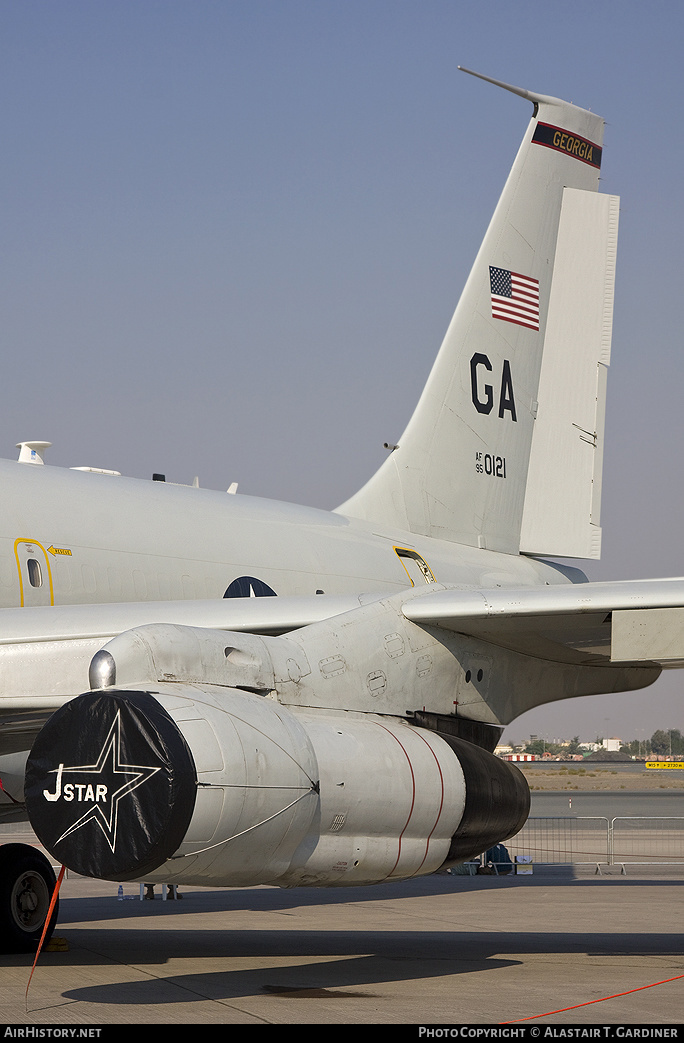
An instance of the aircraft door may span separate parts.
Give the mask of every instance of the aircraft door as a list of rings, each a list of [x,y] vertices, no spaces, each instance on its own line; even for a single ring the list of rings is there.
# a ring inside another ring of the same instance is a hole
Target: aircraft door
[[[435,579],[434,574],[423,558],[415,551],[411,549],[399,547],[395,547],[396,553],[400,559],[405,569],[412,586],[419,586],[423,583],[434,583]]]
[[[52,576],[47,553],[41,543],[24,539],[15,540],[15,557],[18,570],[20,601],[21,607],[34,607],[54,604]]]

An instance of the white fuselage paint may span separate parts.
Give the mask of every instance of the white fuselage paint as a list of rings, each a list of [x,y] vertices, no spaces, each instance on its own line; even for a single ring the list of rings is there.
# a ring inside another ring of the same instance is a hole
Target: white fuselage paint
[[[346,518],[341,514],[262,499],[161,483],[0,460],[0,480],[3,490],[3,530],[0,534],[0,604],[1,608],[187,600],[221,598],[231,582],[242,575],[255,576],[280,595],[350,594],[398,591],[425,581],[413,558],[397,552],[408,550],[425,562],[435,580],[469,589],[566,583],[569,570],[521,556],[491,552]],[[574,569],[576,580],[585,578]]]

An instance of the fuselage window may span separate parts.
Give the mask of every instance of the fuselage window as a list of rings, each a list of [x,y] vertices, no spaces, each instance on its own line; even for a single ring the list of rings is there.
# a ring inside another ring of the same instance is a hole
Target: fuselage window
[[[28,558],[27,563],[28,575],[30,584],[34,587],[41,587],[43,582],[41,569],[39,561],[33,558]]]

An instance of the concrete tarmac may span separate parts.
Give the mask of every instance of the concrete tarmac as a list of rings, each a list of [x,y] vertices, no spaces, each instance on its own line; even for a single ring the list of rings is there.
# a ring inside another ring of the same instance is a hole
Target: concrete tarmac
[[[594,876],[592,869],[535,868],[533,876],[459,877],[441,874],[408,882],[349,889],[223,889],[181,888],[182,900],[168,901],[140,901],[137,885],[125,884],[126,901],[117,901],[117,884],[70,877],[62,884],[60,920],[54,937],[65,940],[66,950],[41,953],[26,999],[32,956],[0,956],[0,1022],[17,1026],[98,1026],[148,1024],[269,1026],[273,1025],[372,1024],[455,1026],[516,1022],[520,1025],[677,1025],[684,1020],[684,956],[681,930],[684,871],[632,869],[626,877],[616,868]],[[682,975],[680,980],[643,988]]]

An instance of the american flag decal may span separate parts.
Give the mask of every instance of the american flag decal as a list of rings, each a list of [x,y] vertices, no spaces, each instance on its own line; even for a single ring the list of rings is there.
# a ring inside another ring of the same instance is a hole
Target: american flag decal
[[[489,266],[490,277],[492,317],[524,326],[535,331],[539,331],[539,280],[507,270]]]

